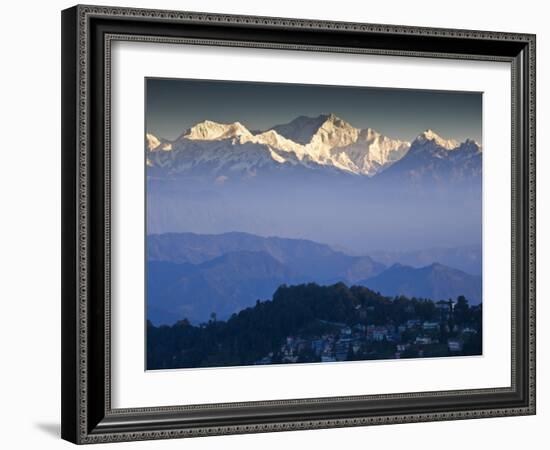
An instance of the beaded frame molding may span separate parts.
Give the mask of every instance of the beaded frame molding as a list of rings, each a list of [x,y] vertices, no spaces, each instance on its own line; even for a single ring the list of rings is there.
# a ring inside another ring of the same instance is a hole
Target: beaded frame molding
[[[228,15],[78,5],[62,12],[62,437],[77,444],[230,434],[492,417],[535,414],[535,35],[527,34],[430,28],[294,19]],[[511,387],[498,388],[270,401],[125,409],[111,408],[110,298],[110,83],[111,45],[114,40],[256,48],[385,55],[510,62],[511,66],[512,106],[511,128],[512,142],[512,208],[510,212],[512,228],[512,296]]]

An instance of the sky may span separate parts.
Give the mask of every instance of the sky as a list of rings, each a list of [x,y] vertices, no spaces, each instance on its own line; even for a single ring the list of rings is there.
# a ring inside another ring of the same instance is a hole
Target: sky
[[[177,138],[188,128],[205,119],[223,123],[240,122],[251,130],[265,130],[279,124],[287,123],[301,115],[316,117],[322,114],[333,113],[358,128],[372,128],[387,136],[409,141],[426,129],[431,129],[444,138],[452,138],[461,141],[470,138],[482,143],[482,92],[439,91],[367,87],[357,87],[205,80],[146,78],[146,131],[160,137],[171,140]]]

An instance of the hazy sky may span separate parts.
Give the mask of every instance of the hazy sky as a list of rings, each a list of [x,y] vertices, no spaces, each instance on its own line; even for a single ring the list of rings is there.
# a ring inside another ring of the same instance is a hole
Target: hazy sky
[[[478,92],[462,92],[356,87],[271,83],[148,78],[146,82],[146,128],[148,132],[167,139],[175,139],[191,126],[206,119],[224,123],[239,121],[251,130],[264,130],[278,124],[286,123],[301,115],[315,117],[321,114],[333,113],[359,128],[372,128],[390,137],[411,140],[423,130],[430,128],[443,137],[462,141],[469,137],[481,143],[482,129],[482,94]]]

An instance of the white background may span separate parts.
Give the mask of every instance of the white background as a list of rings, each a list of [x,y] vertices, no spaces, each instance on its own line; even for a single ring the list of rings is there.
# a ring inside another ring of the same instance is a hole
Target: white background
[[[501,194],[511,189],[510,106],[511,73],[509,63],[318,53],[179,45],[164,45],[117,41],[112,48],[112,223],[112,317],[113,408],[126,408],[186,404],[303,398],[510,386],[510,316],[511,198]],[[143,159],[135,151],[142,148],[144,89],[144,76],[230,79],[235,80],[293,82],[429,89],[483,92],[483,266],[484,351],[482,357],[417,359],[350,363],[282,365],[213,369],[154,371],[144,372],[144,293],[144,200],[135,193],[144,192]],[[280,67],[292,67],[293,71],[281,71]],[[333,382],[345,379],[345,383]]]
[[[1,357],[0,407],[2,428],[0,440],[4,448],[68,448],[69,444],[59,440],[60,354],[59,316],[60,280],[60,99],[60,9],[71,6],[71,2],[54,0],[49,2],[13,2],[3,7],[1,88],[3,161],[4,168],[0,182],[2,214],[1,228],[3,321],[0,327]],[[538,416],[437,423],[221,437],[176,441],[117,444],[120,448],[171,448],[210,449],[223,447],[231,449],[316,447],[330,449],[343,445],[419,449],[441,448],[452,449],[492,447],[502,449],[526,447],[542,448],[550,415],[550,392],[547,386],[550,331],[544,325],[549,309],[545,301],[550,293],[547,274],[550,269],[546,252],[550,251],[548,234],[543,231],[550,227],[548,205],[544,198],[550,182],[540,175],[538,189],[538,324]],[[545,23],[548,13],[542,10],[543,1],[484,2],[464,0],[443,5],[440,1],[413,1],[355,2],[351,0],[302,2],[280,0],[276,2],[228,1],[134,1],[130,3],[111,0],[108,4],[234,13],[434,26],[538,33],[538,174],[545,174],[550,163],[548,153],[541,143],[549,141],[550,135],[543,125],[550,120],[550,92],[543,80],[550,78],[547,53],[550,34]]]

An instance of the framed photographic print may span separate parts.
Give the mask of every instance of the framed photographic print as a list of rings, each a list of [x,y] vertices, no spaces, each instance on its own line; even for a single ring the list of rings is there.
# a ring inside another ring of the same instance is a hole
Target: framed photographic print
[[[76,6],[62,12],[62,185],[63,189],[62,346],[62,437],[76,444],[535,414],[535,35],[89,6]]]

